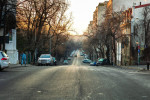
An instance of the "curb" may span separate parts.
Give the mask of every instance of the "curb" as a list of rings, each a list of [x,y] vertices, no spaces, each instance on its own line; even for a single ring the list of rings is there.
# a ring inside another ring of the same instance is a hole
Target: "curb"
[[[131,69],[139,71],[146,71],[150,71],[150,70],[147,70],[147,67],[145,66],[139,67],[141,66],[132,66],[134,67],[128,66],[119,66],[120,68]]]
[[[33,65],[28,64],[25,66],[26,65],[16,64],[11,64],[10,63],[9,68],[13,68],[26,67],[31,67]]]

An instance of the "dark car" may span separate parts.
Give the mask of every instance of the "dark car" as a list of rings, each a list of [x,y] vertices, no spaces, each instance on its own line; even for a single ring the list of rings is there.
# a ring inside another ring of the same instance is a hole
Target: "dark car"
[[[97,65],[110,65],[110,63],[108,59],[102,59],[104,58],[100,59],[97,61]]]
[[[96,62],[92,62],[91,61],[90,66],[96,66]]]

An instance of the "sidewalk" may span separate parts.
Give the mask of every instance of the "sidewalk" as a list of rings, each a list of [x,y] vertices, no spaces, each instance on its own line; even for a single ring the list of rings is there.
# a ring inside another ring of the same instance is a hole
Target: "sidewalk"
[[[11,64],[10,63],[9,68],[13,68],[24,67],[29,67],[33,66],[35,65],[27,64],[26,65],[26,66],[23,64],[21,67],[21,64]]]
[[[140,71],[148,71],[148,72],[150,72],[150,69],[149,71],[147,70],[147,65],[131,65],[127,66],[118,66],[122,68],[132,69]]]

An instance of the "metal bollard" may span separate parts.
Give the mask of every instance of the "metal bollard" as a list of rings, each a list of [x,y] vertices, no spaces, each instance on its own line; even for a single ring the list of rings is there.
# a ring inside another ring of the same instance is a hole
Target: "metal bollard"
[[[149,61],[147,64],[147,70],[149,70]]]

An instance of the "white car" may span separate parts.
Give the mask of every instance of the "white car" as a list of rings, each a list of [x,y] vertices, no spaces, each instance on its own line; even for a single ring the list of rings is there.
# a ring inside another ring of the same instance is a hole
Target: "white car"
[[[0,52],[0,70],[4,70],[2,69],[9,67],[9,58],[5,52],[1,51]]]
[[[41,55],[38,59],[38,65],[53,65],[54,64],[53,57],[49,54],[41,54]]]

